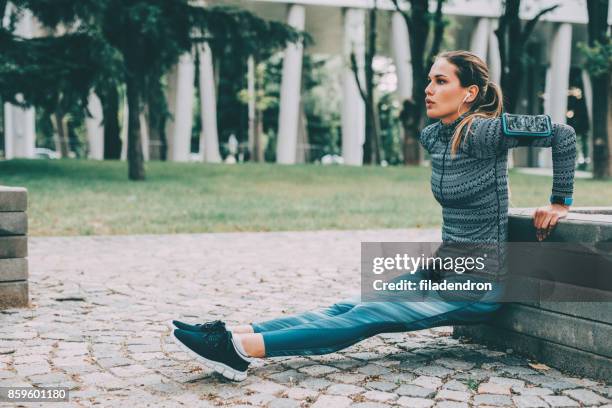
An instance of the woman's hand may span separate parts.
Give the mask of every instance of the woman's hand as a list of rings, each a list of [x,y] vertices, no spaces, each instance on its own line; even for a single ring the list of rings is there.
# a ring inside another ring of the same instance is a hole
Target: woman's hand
[[[552,204],[547,206],[538,208],[536,210],[533,217],[534,222],[534,226],[536,229],[536,236],[539,241],[545,240],[556,225],[558,220],[565,217],[569,211],[569,206],[558,204]]]

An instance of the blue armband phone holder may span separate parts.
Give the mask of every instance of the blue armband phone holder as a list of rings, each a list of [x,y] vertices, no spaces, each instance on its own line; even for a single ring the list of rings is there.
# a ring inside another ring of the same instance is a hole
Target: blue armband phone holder
[[[552,135],[552,123],[549,115],[527,115],[503,113],[502,116],[502,128],[504,135],[518,137],[546,137]]]

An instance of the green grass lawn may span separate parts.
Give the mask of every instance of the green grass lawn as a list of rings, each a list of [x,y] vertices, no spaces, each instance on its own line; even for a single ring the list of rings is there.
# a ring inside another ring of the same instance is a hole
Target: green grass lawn
[[[127,163],[114,161],[103,162],[80,160],[12,160],[0,162],[0,184],[26,187],[29,192],[29,230],[31,236],[70,235],[186,233],[205,232],[433,227],[441,224],[440,208],[431,193],[429,183],[430,168],[322,166],[308,165],[288,166],[264,164],[218,165],[191,163],[150,162],[146,164],[147,179],[144,183],[127,181]],[[512,206],[541,206],[547,203],[552,181],[550,177],[525,175],[510,171]],[[577,179],[575,189],[575,206],[612,205],[612,182]]]

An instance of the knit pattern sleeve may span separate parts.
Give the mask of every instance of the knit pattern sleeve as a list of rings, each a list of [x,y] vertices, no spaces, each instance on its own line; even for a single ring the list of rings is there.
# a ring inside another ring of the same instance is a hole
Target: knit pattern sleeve
[[[572,196],[573,190],[576,155],[576,134],[574,129],[566,124],[552,123],[552,132],[551,136],[532,135],[525,133],[518,136],[504,134],[500,118],[475,118],[472,123],[469,134],[465,140],[465,148],[469,154],[479,158],[491,158],[504,153],[509,149],[521,146],[532,146],[552,149],[553,170],[553,181],[552,194],[565,197]]]
[[[424,148],[427,152],[431,153],[431,149],[435,143],[436,139],[436,134],[437,124],[435,123],[427,126],[419,132],[418,138],[420,143]]]

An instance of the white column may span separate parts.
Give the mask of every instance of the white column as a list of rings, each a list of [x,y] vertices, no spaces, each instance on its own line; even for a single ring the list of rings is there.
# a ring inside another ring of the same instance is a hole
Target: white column
[[[188,161],[190,154],[191,135],[193,116],[194,90],[194,81],[195,69],[193,60],[190,53],[186,53],[181,56],[177,65],[171,71],[168,76],[168,106],[171,116],[166,125],[166,132],[168,143],[168,152],[167,156],[169,161]]]
[[[490,80],[496,83],[496,84],[500,84],[501,76],[501,58],[499,54],[499,46],[497,37],[494,32],[498,26],[498,19],[492,19],[490,23],[489,31],[488,36],[488,53],[487,64],[489,68],[489,74]]]
[[[31,158],[35,156],[35,142],[36,138],[35,129],[35,113],[34,108],[23,108],[10,104],[5,104],[4,111],[5,116],[5,156],[7,159],[16,158]],[[32,13],[28,10],[24,10],[22,15],[16,24],[14,34],[24,38],[30,38],[32,35]],[[10,128],[6,124],[11,124]]]
[[[553,122],[566,123],[567,102],[568,94],[571,57],[572,33],[572,25],[568,23],[561,23],[556,27],[550,51],[550,66],[547,77],[546,90],[545,113],[549,114]],[[538,159],[540,167],[552,168],[552,155],[550,149],[541,149],[538,155]]]
[[[255,125],[256,105],[255,82],[255,62],[253,56],[249,56],[247,62],[248,68],[247,77],[248,99],[248,147],[251,157],[251,161],[254,154],[255,144]]]
[[[587,69],[582,69],[581,74],[581,78],[583,83],[584,95],[586,105],[587,109],[589,123],[591,124],[590,128],[592,128],[592,115],[593,111],[592,90],[592,85],[591,81],[590,76]]]
[[[88,157],[89,159],[102,160],[104,159],[104,137],[103,112],[101,102],[95,93],[92,92],[88,99],[88,110],[92,117],[86,117],[87,140],[88,138],[89,152]]]
[[[216,163],[221,162],[221,157],[219,152],[217,123],[216,94],[213,65],[212,52],[208,44],[204,43],[199,46],[199,82],[201,102],[200,100],[202,131],[200,137],[200,152],[205,162]]]
[[[35,112],[33,108],[22,108],[8,103],[4,105],[5,123],[5,159],[20,158],[33,158],[35,155]]]
[[[149,161],[150,157],[149,129],[145,114],[142,111],[139,116],[140,129],[140,133],[141,147],[143,155],[143,161]]]
[[[128,137],[129,115],[129,107],[127,101],[127,97],[125,93],[122,99],[123,99],[123,112],[122,116],[123,116],[121,132],[120,133],[120,137],[122,141],[122,147],[121,152],[120,159],[124,161],[127,160],[127,151]]]
[[[396,68],[396,72],[398,84],[397,90],[400,101],[412,98],[412,77],[411,54],[408,30],[404,19],[400,13],[396,11],[392,16],[392,36],[391,40],[392,44],[394,61]]]
[[[592,97],[593,95],[592,84],[590,76],[588,71],[585,67],[581,72],[581,76],[583,84],[583,92],[584,90],[583,98],[585,98],[585,103],[586,103],[589,125],[589,130],[587,139],[588,141],[587,145],[588,147],[588,156],[592,162],[593,154],[592,132],[593,124],[593,101]]]
[[[470,43],[470,50],[475,54],[479,56],[483,61],[487,62],[487,50],[489,42],[490,25],[490,20],[487,18],[478,18],[476,25],[472,33]]]
[[[345,164],[356,165],[363,165],[363,145],[365,138],[365,104],[360,95],[350,64],[350,56],[351,50],[355,53],[359,70],[360,81],[363,86],[365,79],[364,67],[365,61],[365,9],[344,9],[344,52],[342,118],[342,154]]]
[[[302,43],[292,43],[287,46],[284,53],[282,77],[280,95],[278,139],[277,150],[277,163],[284,164],[295,164],[297,151],[297,147],[301,82],[303,47]],[[287,24],[298,30],[303,30],[305,23],[305,6],[293,4],[289,5],[287,17]]]

